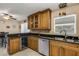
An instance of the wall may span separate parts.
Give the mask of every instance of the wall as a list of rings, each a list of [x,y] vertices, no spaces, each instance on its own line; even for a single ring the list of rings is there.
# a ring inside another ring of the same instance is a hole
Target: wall
[[[54,18],[59,16],[59,12],[66,12],[67,16],[69,14],[76,14],[77,20],[77,25],[76,23],[77,29],[77,34],[75,34],[79,36],[79,4],[74,6],[64,8],[62,9],[57,10],[53,11],[52,12],[52,18],[51,25],[51,29],[50,33],[53,32],[54,32]]]
[[[2,23],[0,23],[0,32],[4,32],[15,33],[20,32],[20,23],[16,21],[11,20],[7,20]],[[5,19],[2,19],[0,16],[0,20],[3,20]],[[10,26],[10,28],[5,27],[7,26]]]

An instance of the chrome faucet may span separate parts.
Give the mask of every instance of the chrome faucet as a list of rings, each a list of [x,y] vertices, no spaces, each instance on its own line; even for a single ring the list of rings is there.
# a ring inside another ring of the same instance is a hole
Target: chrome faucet
[[[60,33],[64,32],[65,33],[65,37],[64,40],[66,41],[67,34],[66,33],[66,29],[65,31],[64,29],[60,31]]]

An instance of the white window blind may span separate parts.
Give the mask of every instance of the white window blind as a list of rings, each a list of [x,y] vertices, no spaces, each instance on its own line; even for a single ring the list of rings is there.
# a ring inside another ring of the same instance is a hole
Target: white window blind
[[[68,35],[72,34],[70,35],[76,34],[76,15],[74,14],[72,15],[70,15],[59,17],[54,18],[54,32],[58,34],[60,34],[60,31],[65,30],[66,30],[66,34],[70,34]]]

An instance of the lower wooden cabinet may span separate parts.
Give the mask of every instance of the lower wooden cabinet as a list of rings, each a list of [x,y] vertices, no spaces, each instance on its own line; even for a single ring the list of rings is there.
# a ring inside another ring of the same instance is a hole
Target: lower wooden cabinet
[[[18,52],[20,49],[20,37],[10,37],[8,43],[8,53],[11,54]]]
[[[58,55],[59,49],[59,47],[51,44],[50,47],[50,56],[58,56],[59,54]]]
[[[38,37],[36,36],[28,36],[28,47],[36,51],[38,51]]]
[[[77,44],[66,43],[64,42],[52,40],[50,40],[50,56],[79,56],[79,46],[78,48]]]
[[[77,56],[77,52],[75,50],[69,49],[65,49],[65,54],[63,55],[68,56]]]

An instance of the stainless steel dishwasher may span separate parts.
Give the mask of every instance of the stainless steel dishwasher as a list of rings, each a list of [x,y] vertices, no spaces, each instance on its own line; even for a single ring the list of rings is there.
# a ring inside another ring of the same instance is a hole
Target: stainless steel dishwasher
[[[39,40],[38,49],[41,54],[48,56],[49,54],[49,40],[47,38],[43,37],[39,38]]]

